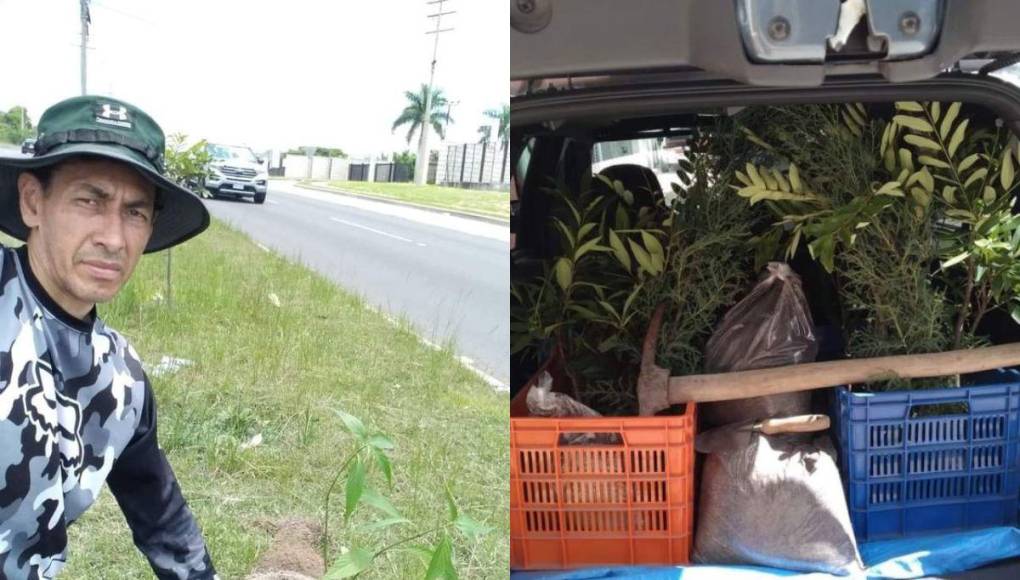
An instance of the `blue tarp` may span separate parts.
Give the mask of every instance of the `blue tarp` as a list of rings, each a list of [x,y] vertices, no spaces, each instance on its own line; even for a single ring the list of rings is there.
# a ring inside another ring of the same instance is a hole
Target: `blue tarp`
[[[966,571],[999,561],[1020,556],[1020,528],[1000,527],[982,530],[942,535],[871,542],[861,546],[860,552],[867,569],[858,578],[879,578],[908,579]],[[820,573],[808,574],[754,566],[689,566],[685,567],[637,567],[593,568],[564,572],[513,572],[510,576],[511,580],[593,580],[607,578],[634,580],[744,580],[778,578],[792,578],[810,580],[830,580],[837,577]]]

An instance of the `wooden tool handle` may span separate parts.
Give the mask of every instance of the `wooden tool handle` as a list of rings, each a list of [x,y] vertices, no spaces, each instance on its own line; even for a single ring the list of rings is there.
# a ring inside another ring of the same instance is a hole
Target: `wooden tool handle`
[[[767,434],[771,435],[783,433],[800,433],[820,431],[828,429],[830,425],[830,418],[825,415],[816,414],[814,415],[803,415],[784,418],[766,419],[759,424],[761,432]]]
[[[670,378],[668,384],[668,399],[670,404],[721,401],[754,397],[899,378],[914,378],[935,377],[969,373],[1020,365],[1020,342],[997,346],[930,354],[907,355],[845,360],[718,374],[695,375]]]

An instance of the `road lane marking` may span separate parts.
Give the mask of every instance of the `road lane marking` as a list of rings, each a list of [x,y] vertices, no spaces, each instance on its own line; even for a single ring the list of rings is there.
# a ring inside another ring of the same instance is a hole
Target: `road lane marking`
[[[380,235],[408,243],[414,243],[412,240],[365,226],[352,222],[336,218],[331,216],[330,220],[353,227],[361,229]]]
[[[491,387],[498,392],[509,392],[509,385],[480,369],[476,365],[474,360],[466,356],[455,356],[456,360],[465,368],[474,374]],[[383,317],[392,326],[398,328],[402,326],[399,320],[380,309],[371,305],[366,305],[365,308],[370,311]],[[436,351],[443,351],[442,346],[423,337],[418,334],[417,339],[425,346]]]

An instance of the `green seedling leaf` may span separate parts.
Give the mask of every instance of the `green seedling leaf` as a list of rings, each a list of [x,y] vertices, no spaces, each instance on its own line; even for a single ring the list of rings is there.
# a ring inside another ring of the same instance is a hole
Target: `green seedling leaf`
[[[946,212],[946,216],[956,219],[970,221],[974,221],[975,217],[973,213],[965,210],[950,210]]]
[[[491,533],[491,528],[480,523],[467,516],[462,514],[457,519],[454,524],[455,526],[461,533],[470,538],[474,538]]]
[[[553,218],[555,225],[560,229],[567,244],[567,247],[572,248],[576,245],[576,239],[573,233],[567,225],[557,218]]]
[[[363,442],[367,437],[367,430],[361,420],[351,415],[339,410],[335,411],[342,421],[347,431]]]
[[[600,248],[599,242],[602,241],[598,238],[594,238],[586,242],[579,247],[575,253],[575,262],[580,260],[583,256],[592,251]]]
[[[444,535],[433,553],[432,557],[425,575],[425,580],[457,580],[457,574],[452,561],[452,545],[449,537]]]
[[[800,177],[799,170],[795,164],[791,164],[789,170],[789,179],[792,190],[797,193],[803,193],[803,184]]]
[[[325,576],[324,580],[336,580],[353,577],[367,570],[372,564],[374,557],[372,552],[360,548],[354,549],[340,556],[333,564]]]
[[[918,102],[901,101],[894,104],[897,110],[909,112],[915,112],[920,113],[924,112],[923,106]]]
[[[1002,167],[1000,173],[1000,182],[1004,190],[1008,191],[1012,186],[1015,176],[1012,152],[1007,148],[1004,153],[1002,163]]]
[[[402,515],[388,499],[380,494],[370,487],[366,487],[363,491],[361,502],[374,508],[389,518],[394,519],[403,519]]]
[[[905,148],[900,148],[898,153],[899,157],[900,166],[904,168],[913,173],[915,169],[911,152]]]
[[[454,497],[451,489],[447,485],[445,488],[445,496],[450,515],[450,521],[456,521],[459,516],[459,510]]]
[[[883,163],[885,168],[889,173],[893,173],[896,168],[896,162],[897,158],[891,146],[885,152],[883,156]]]
[[[918,157],[919,162],[924,165],[935,167],[943,169],[949,169],[950,165],[940,159],[929,156],[923,155]]]
[[[628,273],[631,269],[631,261],[630,256],[619,236],[613,230],[609,230],[609,237],[610,247],[617,259]]]
[[[618,230],[625,230],[630,228],[631,224],[630,218],[625,210],[622,206],[617,206],[615,214],[615,228]]]
[[[384,435],[380,434],[374,434],[368,438],[367,443],[370,447],[378,450],[389,451],[394,449],[395,447],[392,441]]]
[[[919,179],[918,180],[920,184],[925,190],[929,192],[933,191],[935,187],[935,183],[932,174],[928,171],[927,166],[920,171]]]
[[[993,187],[987,186],[984,189],[982,196],[982,201],[987,205],[994,203],[996,198],[996,193]]]
[[[578,242],[584,239],[598,224],[594,222],[584,224],[579,230],[577,238]]]
[[[944,270],[948,269],[964,261],[970,256],[970,252],[968,251],[953,257],[946,261],[942,263],[941,268]]]
[[[987,176],[988,170],[987,168],[981,168],[974,171],[964,184],[964,189],[968,188],[975,183],[979,182]]]
[[[936,151],[941,150],[941,145],[935,141],[931,139],[917,135],[909,134],[904,137],[904,141],[915,146]]]
[[[664,261],[664,250],[662,245],[655,237],[646,231],[642,231],[641,234],[643,244],[652,258],[658,257],[660,261]]]
[[[943,141],[948,138],[954,122],[960,112],[961,104],[960,102],[954,102],[948,108],[945,116],[942,121],[940,128],[940,137]]]
[[[650,274],[654,275],[657,273],[652,262],[651,257],[647,251],[633,240],[628,240],[629,246],[640,267]]]
[[[951,205],[955,205],[956,201],[955,195],[956,191],[956,187],[948,185],[943,187],[942,194],[943,198],[947,204]]]
[[[929,193],[925,190],[919,187],[915,187],[911,189],[911,193],[912,197],[917,204],[925,208],[929,206],[931,199]]]
[[[790,183],[789,183],[780,170],[774,170],[773,174],[775,179],[778,183],[779,189],[784,192],[789,193],[792,191]]]
[[[590,321],[597,321],[601,319],[599,315],[595,313],[591,310],[585,307],[578,304],[572,304],[567,307],[569,310],[578,314],[583,318]]]
[[[900,125],[919,132],[930,133],[934,132],[933,127],[925,120],[920,118],[907,115],[896,115],[893,120]]]
[[[958,166],[958,172],[962,174],[962,173],[966,171],[979,160],[980,156],[976,153],[974,153],[965,158]]]
[[[958,126],[949,142],[948,149],[948,154],[950,158],[954,157],[958,148],[963,142],[966,132],[967,127],[969,123],[969,119],[964,119]]]
[[[573,265],[570,259],[562,257],[557,260],[554,269],[557,282],[561,288],[565,291],[570,287],[573,275]]]
[[[898,181],[890,181],[881,186],[875,193],[878,195],[895,195],[898,193],[899,197],[903,195],[901,183]]]
[[[345,521],[349,521],[355,510],[365,490],[365,480],[366,472],[364,466],[359,458],[355,458],[351,465],[346,485]]]
[[[387,481],[388,486],[392,489],[393,481],[392,465],[384,450],[372,448],[372,454],[378,467],[379,467]],[[526,334],[524,338],[528,338]]]
[[[764,180],[760,175],[756,167],[750,163],[746,164],[747,175],[751,180],[752,184],[756,186],[761,188],[765,188],[766,184]]]

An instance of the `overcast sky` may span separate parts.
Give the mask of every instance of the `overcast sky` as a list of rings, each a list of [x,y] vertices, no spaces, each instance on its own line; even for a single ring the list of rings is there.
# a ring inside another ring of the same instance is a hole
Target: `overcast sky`
[[[123,99],[149,112],[168,134],[178,131],[215,141],[250,145],[256,149],[285,148],[309,144],[342,148],[354,155],[408,149],[404,129],[391,134],[392,123],[406,104],[403,92],[427,83],[433,36],[424,34],[433,22],[425,17],[437,8],[423,0],[93,0],[87,91]],[[49,104],[79,94],[79,0],[0,0],[0,110],[24,104],[35,121]],[[497,0],[451,0],[445,10],[457,10],[443,26],[456,28],[440,39],[436,83],[457,103],[449,136],[452,141],[477,141],[477,127],[486,121],[481,112],[508,102],[509,30],[505,3]]]

